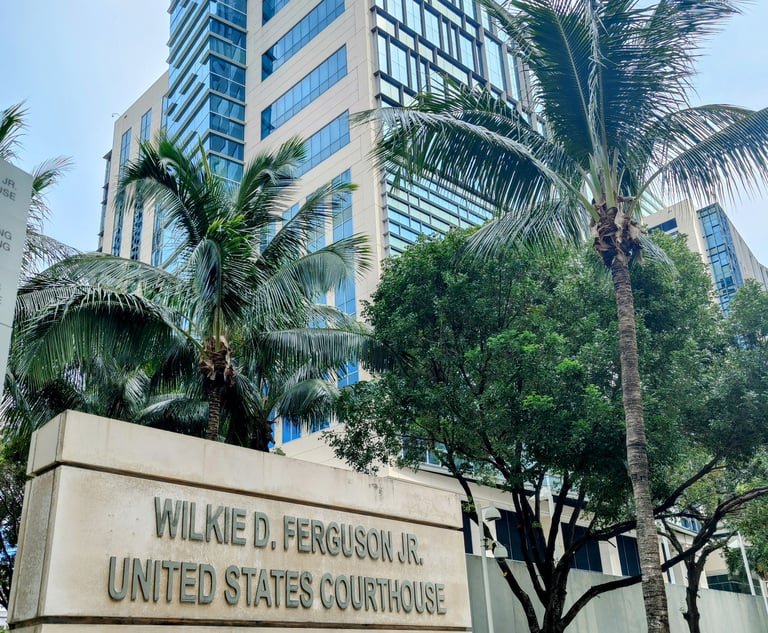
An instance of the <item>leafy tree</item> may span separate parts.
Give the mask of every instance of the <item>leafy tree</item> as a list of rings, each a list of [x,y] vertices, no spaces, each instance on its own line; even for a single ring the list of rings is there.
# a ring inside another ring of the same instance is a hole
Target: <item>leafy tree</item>
[[[673,520],[662,518],[663,528],[662,533],[677,554],[684,555],[688,549],[695,550],[693,554],[685,556],[682,561],[686,572],[686,610],[682,612],[691,633],[702,633],[701,614],[698,607],[699,588],[708,558],[713,554],[726,548],[736,535],[744,515],[751,516],[755,506],[759,507],[764,504],[763,500],[768,494],[768,464],[764,449],[744,464],[737,459],[724,462],[708,477],[687,489],[676,506],[681,510]],[[689,545],[684,543],[673,523],[681,517],[695,519],[701,526]]]
[[[737,530],[746,543],[747,561],[751,571],[757,575],[764,583],[768,584],[768,500],[764,499],[745,508],[732,524],[733,529]],[[726,558],[730,572],[739,575],[746,575],[741,549],[730,544],[726,554]]]
[[[26,464],[29,447],[28,438],[24,439],[19,437],[9,438],[4,437],[0,450],[0,605],[7,609],[10,595],[10,589],[20,525],[24,488],[26,480]]]
[[[162,270],[140,262],[97,254],[74,256],[45,270],[20,288],[14,366],[21,381],[34,391],[99,378],[99,371],[117,369],[112,379],[94,391],[135,386],[134,402],[118,399],[113,415],[164,425],[186,418],[189,429],[205,404],[206,437],[218,440],[224,430],[228,441],[262,450],[269,449],[274,416],[288,416],[308,422],[328,416],[337,390],[332,380],[338,368],[372,350],[367,333],[348,316],[315,302],[366,265],[367,249],[361,236],[352,236],[313,251],[311,239],[326,228],[338,203],[354,189],[348,183],[332,182],[309,195],[292,218],[283,218],[282,211],[297,195],[296,171],[304,158],[303,143],[296,138],[271,153],[257,154],[247,166],[241,184],[234,186],[213,174],[202,149],[190,158],[171,140],[164,138],[142,145],[140,158],[126,167],[119,196],[126,208],[144,199],[155,199],[172,224],[180,248],[172,270]]]
[[[527,98],[520,110],[484,91],[446,85],[445,90],[422,95],[409,108],[385,108],[367,116],[382,121],[386,133],[377,151],[383,162],[403,179],[427,175],[464,188],[491,202],[499,215],[474,240],[475,251],[486,254],[500,245],[527,239],[547,248],[566,237],[580,241],[592,235],[595,249],[612,277],[617,315],[627,443],[627,466],[632,482],[649,633],[668,632],[669,623],[654,519],[642,388],[630,264],[644,250],[640,227],[641,209],[650,198],[683,195],[700,199],[730,194],[736,186],[752,187],[768,177],[768,109],[756,111],[725,105],[690,106],[689,95],[695,60],[706,38],[747,2],[738,0],[707,1],[663,0],[652,3],[628,0],[480,0],[517,53],[526,77]]]
[[[473,499],[473,481],[504,486],[514,504],[522,558],[534,590],[530,596],[503,562],[505,580],[524,610],[531,633],[561,633],[594,596],[640,582],[638,575],[596,585],[565,608],[569,574],[576,557],[587,547],[633,530],[631,491],[621,448],[624,443],[618,345],[613,334],[616,316],[604,299],[610,292],[609,280],[587,253],[561,249],[557,255],[498,250],[494,259],[461,258],[473,236],[457,230],[440,241],[423,241],[389,263],[366,314],[383,344],[411,361],[379,374],[375,382],[361,384],[343,395],[341,417],[347,421],[343,431],[328,436],[338,455],[359,469],[374,469],[377,462],[396,460],[402,465],[418,467],[428,449],[460,483],[468,499]],[[716,474],[728,459],[746,457],[763,438],[748,431],[761,425],[760,419],[690,418],[694,406],[680,399],[702,399],[680,389],[694,357],[700,369],[725,351],[722,317],[709,298],[710,280],[698,257],[688,251],[683,238],[654,237],[675,262],[675,273],[663,265],[648,263],[636,272],[639,340],[645,362],[650,446],[653,455],[654,515],[670,521],[688,512],[684,495],[693,486]],[[668,569],[705,546],[705,541],[683,551],[664,564]],[[744,427],[747,439],[732,431]],[[537,603],[545,611],[541,618],[536,615]]]

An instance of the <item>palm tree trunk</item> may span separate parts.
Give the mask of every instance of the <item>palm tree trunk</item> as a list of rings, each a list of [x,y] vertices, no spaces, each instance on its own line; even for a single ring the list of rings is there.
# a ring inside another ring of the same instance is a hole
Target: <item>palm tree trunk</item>
[[[231,359],[231,351],[226,338],[220,335],[218,338],[208,337],[204,342],[199,368],[202,375],[208,399],[209,407],[208,423],[205,437],[210,440],[219,441],[219,431],[221,412],[222,395],[226,387],[234,385],[234,370]]]
[[[669,633],[669,618],[659,552],[659,547],[650,489],[647,450],[635,323],[635,311],[627,258],[620,248],[609,265],[614,286],[618,320],[620,356],[625,417],[628,472],[632,483],[636,511],[638,546],[642,577],[642,587],[649,633]]]
[[[209,391],[209,395],[208,399],[209,405],[209,409],[208,422],[206,432],[206,439],[214,441],[219,441],[219,431],[221,412],[221,389],[214,385]]]

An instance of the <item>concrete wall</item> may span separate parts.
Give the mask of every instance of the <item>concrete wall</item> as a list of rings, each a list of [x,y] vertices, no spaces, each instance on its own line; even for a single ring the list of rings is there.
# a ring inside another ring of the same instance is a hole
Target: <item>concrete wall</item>
[[[62,631],[102,633],[116,631],[261,631],[285,628],[308,632],[319,628],[339,630],[469,631],[471,622],[458,497],[391,479],[366,477],[350,472],[69,411],[36,432],[31,442],[27,487],[8,620],[22,630],[37,633]]]
[[[592,600],[581,612],[567,631],[573,633],[646,633],[646,629],[640,585],[601,595]],[[765,633],[768,629],[768,616],[761,598],[715,590],[701,589],[699,602],[702,618],[702,633]],[[495,633],[526,633],[529,629],[519,604],[510,591],[494,561],[488,559]],[[473,628],[474,633],[487,632],[481,561],[479,556],[467,556]],[[666,585],[671,621],[671,633],[688,633],[688,628],[682,614],[685,609],[685,588],[678,585]],[[567,606],[582,595],[585,590],[594,584],[615,580],[613,576],[574,570],[570,576]],[[524,587],[531,588],[525,568],[521,563],[511,563],[513,571]]]

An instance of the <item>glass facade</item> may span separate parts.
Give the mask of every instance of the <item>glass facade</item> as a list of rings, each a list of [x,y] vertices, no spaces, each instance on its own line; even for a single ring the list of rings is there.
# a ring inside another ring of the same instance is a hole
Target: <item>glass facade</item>
[[[265,138],[325,92],[347,74],[347,64],[346,47],[342,47],[293,86],[276,100],[261,113],[261,139]]]
[[[484,86],[513,107],[520,107],[521,79],[514,51],[502,39],[485,11],[472,0],[376,0],[374,21],[378,66],[378,98],[383,106],[406,105],[419,91],[442,91],[445,76],[470,87]],[[397,254],[417,240],[419,234],[443,234],[451,228],[477,226],[492,217],[491,209],[480,200],[457,189],[453,190],[424,178],[415,184],[401,182],[396,189],[391,173],[387,179],[387,216],[390,254]]]
[[[352,192],[346,192],[334,201],[332,223],[332,241],[353,236],[352,201]],[[353,316],[356,314],[356,290],[354,278],[344,281],[334,292],[334,306],[346,314]],[[343,387],[351,385],[359,381],[359,367],[357,363],[349,363],[338,371],[338,386]],[[286,443],[301,438],[304,430],[295,420],[288,419],[282,422],[282,442]],[[323,229],[319,229],[309,236],[308,250],[312,252],[324,247],[326,243],[326,234]],[[313,421],[309,426],[309,432],[314,433],[330,427],[330,421],[326,419]],[[282,221],[287,221],[295,216],[299,208],[298,202],[284,212]],[[334,183],[348,183],[352,182],[350,169],[333,179]],[[327,304],[326,294],[316,298],[317,304]],[[310,327],[324,327],[324,320],[319,320]]]
[[[352,200],[352,193],[346,193],[334,204],[333,217],[333,241],[351,237],[353,233]],[[356,316],[356,292],[355,279],[351,278],[344,281],[335,291],[335,307],[340,311],[351,316]],[[349,363],[339,372],[338,381],[338,387],[345,387],[357,383],[359,379],[359,363]],[[351,183],[351,172],[348,170],[334,180],[337,182]]]
[[[329,123],[307,139],[306,144],[306,161],[296,170],[299,176],[303,175],[320,163],[328,158],[350,142],[349,112],[347,111]]]
[[[193,150],[200,142],[206,152],[210,167],[217,175],[236,183],[242,178],[244,161],[246,73],[247,0],[172,0],[169,48],[169,90],[164,104],[163,121],[166,132],[186,149]],[[154,265],[172,269],[180,240],[174,234],[174,227],[163,219],[163,214],[157,211],[153,228],[152,260]]]
[[[344,0],[323,0],[311,10],[311,11],[262,55],[262,79],[266,79],[305,46],[334,20],[344,12],[345,8]]]
[[[290,0],[264,0],[262,7],[262,23],[264,24],[274,17],[281,9],[287,5]]]
[[[723,209],[719,205],[715,204],[699,210],[698,214],[706,245],[706,255],[712,272],[716,295],[723,310],[727,312],[731,300],[738,289],[743,286],[744,282],[731,231],[730,224]]]
[[[164,115],[166,131],[187,149],[201,142],[207,151],[212,170],[226,179],[237,181],[242,177],[244,155],[247,0],[175,0],[171,7],[171,21],[169,69],[169,88]]]

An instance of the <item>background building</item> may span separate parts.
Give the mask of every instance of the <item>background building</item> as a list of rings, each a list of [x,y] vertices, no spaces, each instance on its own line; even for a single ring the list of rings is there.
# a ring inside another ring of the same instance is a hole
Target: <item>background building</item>
[[[400,252],[422,234],[442,234],[451,228],[481,225],[491,214],[475,199],[425,180],[416,185],[395,189],[392,178],[375,167],[370,158],[375,136],[373,125],[354,125],[349,118],[356,112],[407,103],[419,90],[442,90],[444,74],[468,86],[483,85],[521,110],[526,81],[511,50],[501,41],[488,15],[472,0],[174,0],[170,1],[169,70],[116,123],[112,152],[107,154],[108,170],[104,212],[99,249],[172,268],[176,254],[172,227],[164,223],[161,211],[148,201],[135,214],[121,208],[114,194],[121,166],[138,154],[138,139],[155,133],[161,124],[187,147],[202,142],[214,171],[237,182],[247,160],[257,152],[273,148],[297,135],[307,140],[307,155],[297,200],[337,177],[359,185],[347,203],[342,205],[326,235],[319,236],[319,245],[359,232],[369,237],[374,265],[364,277],[345,283],[327,300],[352,315],[376,287],[384,258]],[[275,434],[278,441],[292,441],[303,432],[288,425]],[[352,365],[343,381],[356,382],[358,369]],[[149,126],[141,119],[149,112]]]
[[[105,156],[106,164],[98,247],[99,251],[146,262],[159,263],[158,251],[162,248],[163,236],[160,214],[151,200],[127,210],[117,196],[120,171],[128,161],[137,159],[140,142],[152,138],[161,129],[163,105],[168,83],[167,73],[160,78],[121,115],[115,121],[112,149]]]
[[[768,289],[768,269],[759,262],[727,216],[720,204],[714,203],[697,210],[690,201],[685,200],[646,217],[645,222],[650,230],[660,230],[670,235],[685,234],[690,251],[699,253],[709,268],[713,281],[715,294],[723,310],[727,310],[732,297],[747,279],[754,279]]]
[[[107,155],[107,175],[100,250],[172,268],[176,254],[172,230],[154,204],[132,214],[120,209],[115,192],[120,167],[138,155],[138,140],[155,134],[161,125],[188,147],[201,141],[213,168],[223,177],[237,182],[247,161],[258,151],[274,148],[295,135],[307,140],[307,159],[301,169],[303,181],[296,201],[336,177],[357,183],[358,188],[338,211],[326,235],[318,236],[320,245],[358,232],[369,236],[374,261],[369,273],[338,288],[328,300],[352,315],[375,289],[385,257],[401,252],[422,234],[442,234],[454,227],[478,226],[491,216],[481,202],[427,180],[397,189],[391,176],[375,167],[369,157],[375,140],[373,125],[352,125],[350,115],[375,108],[407,104],[419,90],[441,90],[446,75],[467,86],[483,85],[540,125],[525,103],[529,85],[522,68],[485,13],[473,0],[170,0],[169,70],[117,120],[112,150]],[[722,285],[721,300],[728,300],[745,276],[753,276],[768,284],[767,270],[758,264],[716,204],[705,215],[676,206],[648,217],[649,226],[688,234],[691,247],[714,261],[715,254],[728,253],[714,277]],[[622,536],[587,551],[575,564],[579,569],[616,575],[636,573],[639,565],[634,537]],[[274,438],[290,456],[339,466],[327,444],[293,424],[278,422]],[[496,535],[519,561],[514,511],[503,491],[483,487],[476,500],[503,509]],[[428,453],[420,473],[386,468],[381,474],[416,481],[423,485],[462,492]],[[466,524],[466,550],[479,551],[479,533]],[[679,582],[683,570],[675,569],[668,574],[669,582]],[[357,381],[357,368],[352,366],[343,381]],[[755,273],[744,272],[748,261]]]

